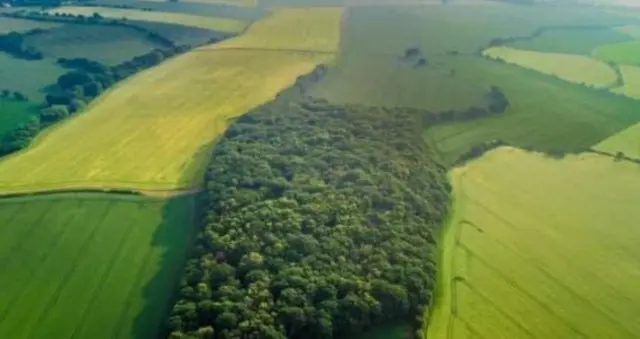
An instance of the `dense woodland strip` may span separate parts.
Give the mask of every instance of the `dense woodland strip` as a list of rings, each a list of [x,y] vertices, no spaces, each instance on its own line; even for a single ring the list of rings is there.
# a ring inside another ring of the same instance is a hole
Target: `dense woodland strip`
[[[301,88],[295,87],[274,101],[238,119],[218,142],[207,171],[204,216],[201,230],[180,284],[179,299],[173,308],[169,323],[168,338],[344,338],[384,323],[407,322],[419,328],[432,296],[436,273],[434,232],[446,213],[451,188],[446,178],[446,168],[437,161],[431,148],[422,138],[423,124],[421,115],[399,109],[334,106],[318,101],[293,102],[286,97]]]

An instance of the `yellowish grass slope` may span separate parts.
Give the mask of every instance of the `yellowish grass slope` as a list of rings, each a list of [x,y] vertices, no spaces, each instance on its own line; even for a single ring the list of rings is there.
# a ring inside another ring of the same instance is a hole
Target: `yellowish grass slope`
[[[620,93],[632,98],[640,99],[640,67],[636,66],[620,65],[620,70],[623,76],[624,86],[617,88],[612,91]]]
[[[98,12],[102,17],[118,19],[125,18],[129,20],[136,20],[154,22],[160,22],[207,29],[224,32],[236,33],[241,31],[246,27],[247,23],[236,19],[222,18],[176,13],[153,11],[146,11],[134,9],[113,8],[101,7],[67,6],[62,6],[48,11],[51,13],[65,13],[69,14],[90,16]]]
[[[340,38],[340,27],[339,22],[344,12],[341,8],[326,7],[328,8],[296,8],[278,10],[266,19],[256,22],[249,28],[248,33],[236,39],[224,41],[217,45],[220,49],[266,49],[291,50],[317,52],[328,52],[332,53],[338,50]]]
[[[38,138],[30,148],[0,161],[0,193],[42,191],[56,189],[87,188],[116,188],[142,190],[170,190],[190,187],[200,178],[214,140],[224,132],[230,118],[234,118],[271,99],[280,91],[294,83],[298,76],[312,71],[317,64],[329,62],[334,54],[267,50],[229,50],[210,45],[169,60],[155,68],[142,72],[103,95],[83,113],[57,126]],[[337,16],[333,22],[326,21],[328,32],[340,24]],[[308,11],[311,23],[315,12]],[[283,21],[283,25],[288,26],[291,22]],[[324,31],[316,31],[320,36]]]
[[[463,167],[452,170],[455,198],[454,215],[443,239],[443,260],[437,302],[427,332],[429,339],[494,338],[516,339],[525,338],[606,338],[629,339],[640,337],[640,319],[637,315],[640,293],[637,283],[640,278],[640,247],[636,246],[640,235],[640,211],[637,207],[640,197],[640,168],[635,164],[593,154],[567,157],[560,160],[505,147],[493,151]]]
[[[640,123],[628,128],[606,139],[594,147],[598,150],[614,155],[621,152],[627,157],[640,160]]]
[[[616,74],[614,70],[605,63],[589,57],[580,55],[521,50],[502,46],[489,48],[483,52],[484,55],[494,59],[499,59],[511,64],[517,65],[543,73],[556,76],[566,81],[600,87],[606,87],[615,83],[616,79]]]

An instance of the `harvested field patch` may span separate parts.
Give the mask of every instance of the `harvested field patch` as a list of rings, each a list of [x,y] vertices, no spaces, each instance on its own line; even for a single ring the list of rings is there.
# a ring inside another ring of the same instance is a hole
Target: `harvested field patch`
[[[208,29],[223,32],[232,32],[234,33],[242,31],[246,26],[246,22],[233,19],[211,17],[178,13],[151,11],[132,9],[101,7],[62,6],[48,11],[51,13],[65,13],[69,14],[90,16],[97,12],[104,17],[118,19],[125,18],[128,20],[135,20],[166,23]]]
[[[634,243],[640,235],[640,211],[634,207],[640,196],[639,167],[635,164],[593,154],[567,157],[560,160],[505,147],[490,152],[461,168],[454,169],[451,174],[456,199],[453,216],[443,242],[443,250],[451,260],[443,263],[444,270],[439,283],[439,298],[427,331],[427,337],[436,339],[489,337],[494,338],[637,338],[640,333],[640,323],[636,313],[640,298],[636,283],[640,276],[640,250]]]
[[[599,87],[608,87],[614,84],[617,78],[615,70],[605,63],[586,56],[571,54],[552,53],[532,51],[514,49],[509,47],[492,47],[482,52],[485,56],[530,69],[549,75],[555,76],[569,82]]]
[[[176,1],[156,1],[134,0],[95,0],[96,5],[113,6],[128,6],[132,8],[150,10],[161,12],[165,12],[191,14],[196,15],[236,19],[244,21],[250,21],[260,19],[269,13],[266,10],[257,6],[253,7],[249,6],[236,6],[219,3],[211,3]]]
[[[246,7],[252,7],[257,5],[258,0],[182,0],[178,2],[191,3],[216,4],[222,4],[235,6]],[[159,2],[157,3],[170,2],[167,0],[144,0],[150,2]]]
[[[20,33],[29,31],[35,29],[48,29],[60,26],[60,24],[58,23],[43,22],[28,20],[6,17],[0,17],[0,34],[6,34],[12,32],[16,32]]]
[[[0,337],[16,339],[37,338],[153,338],[157,336],[168,307],[170,296],[177,283],[175,278],[182,268],[191,231],[192,198],[162,200],[112,194],[57,194],[34,197],[0,199],[0,266],[3,272],[0,276]]]
[[[115,65],[131,59],[136,56],[144,54],[162,46],[147,38],[146,34],[130,28],[118,26],[68,24],[50,30],[46,32],[29,36],[25,40],[26,45],[30,46],[43,53],[44,57],[55,58],[84,58],[97,61],[109,65]]]
[[[303,9],[283,9],[277,10],[270,16],[253,24],[244,34],[235,39],[225,41],[217,45],[217,49],[258,49],[283,50],[330,53],[337,52],[340,40],[340,27],[339,23],[343,12],[341,8],[305,8]]]

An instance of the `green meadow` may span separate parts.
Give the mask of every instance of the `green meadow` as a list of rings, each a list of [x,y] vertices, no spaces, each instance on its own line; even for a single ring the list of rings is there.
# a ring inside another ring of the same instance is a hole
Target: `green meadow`
[[[188,197],[164,200],[113,194],[59,194],[19,198],[2,198],[0,205],[0,337],[16,339],[29,338],[152,338],[158,334],[159,326],[167,310],[169,300],[176,283],[175,277],[180,271],[191,232],[192,199]]]

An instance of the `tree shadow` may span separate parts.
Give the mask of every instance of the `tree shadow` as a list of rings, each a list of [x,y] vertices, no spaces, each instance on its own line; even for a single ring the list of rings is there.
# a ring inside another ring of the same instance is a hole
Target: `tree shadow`
[[[183,268],[186,261],[189,249],[195,234],[197,215],[197,208],[198,194],[192,194],[168,199],[164,204],[161,211],[162,216],[161,223],[157,228],[154,233],[151,245],[154,250],[160,249],[162,253],[158,265],[158,269],[152,279],[147,282],[141,292],[144,305],[142,310],[136,317],[128,337],[135,339],[149,339],[158,338],[165,333],[165,324],[172,305],[177,295],[176,291],[178,287]]]

